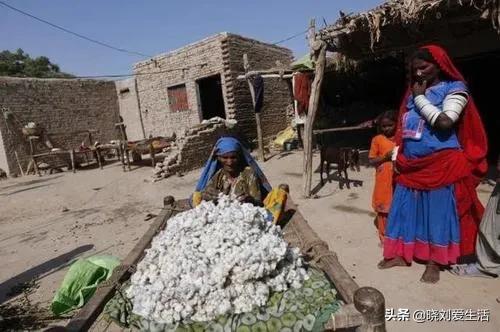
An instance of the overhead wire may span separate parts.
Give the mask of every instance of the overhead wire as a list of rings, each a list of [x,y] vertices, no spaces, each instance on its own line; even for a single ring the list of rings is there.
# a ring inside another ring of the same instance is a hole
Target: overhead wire
[[[141,53],[142,52],[133,51],[111,45],[70,30],[29,13],[10,5],[4,1],[0,1],[0,5],[1,5],[19,13],[57,29],[96,44],[116,51],[146,58],[151,58],[154,56]],[[75,76],[70,78],[77,79],[107,78],[133,77],[132,76],[150,75],[175,71],[188,69],[192,67],[185,67],[183,68],[178,68],[172,69],[149,73],[114,74],[106,75]],[[305,30],[293,35],[273,43],[270,44],[274,45],[278,45],[298,37],[307,33],[309,30]]]
[[[31,18],[38,21],[48,25],[52,27],[70,34],[80,38],[99,45],[116,51],[146,58],[152,57],[153,56],[139,52],[117,47],[109,44],[86,36],[76,32],[70,30],[41,18],[19,9],[8,4],[3,1],[0,1],[0,5],[1,5]]]
[[[195,66],[194,66],[179,68],[170,69],[156,72],[144,73],[119,74],[102,75],[86,76],[77,76],[72,78],[77,79],[83,79],[104,78],[116,78],[125,77],[140,76],[149,75],[160,74],[168,72],[183,70],[188,69],[199,66],[201,65],[197,65]],[[277,42],[271,43],[271,45],[277,45],[298,37],[308,32],[310,30],[306,30],[281,40]]]
[[[303,31],[286,38],[276,42],[272,43],[273,45],[277,45],[285,42],[298,37],[307,33],[310,30],[306,29],[308,30]]]

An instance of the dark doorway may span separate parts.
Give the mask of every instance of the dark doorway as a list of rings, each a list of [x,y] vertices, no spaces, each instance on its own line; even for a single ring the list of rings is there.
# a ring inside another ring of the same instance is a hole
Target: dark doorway
[[[472,94],[475,100],[486,130],[488,138],[488,158],[491,165],[495,165],[500,151],[500,118],[498,115],[498,85],[494,79],[500,75],[500,68],[498,65],[500,58],[500,49],[496,52],[492,52],[487,54],[478,54],[477,56],[458,60],[457,65],[462,72],[467,81]]]
[[[225,112],[224,101],[222,91],[221,78],[219,74],[214,76],[208,77],[197,81],[199,93],[202,119],[205,120],[215,117],[226,118]]]

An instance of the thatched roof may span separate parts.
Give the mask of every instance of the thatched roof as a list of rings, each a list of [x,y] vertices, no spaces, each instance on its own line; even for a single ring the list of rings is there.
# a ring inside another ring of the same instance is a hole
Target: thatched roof
[[[331,51],[337,51],[354,58],[358,58],[378,52],[385,52],[412,44],[447,38],[460,38],[455,35],[464,35],[473,31],[481,31],[486,29],[500,33],[500,0],[390,0],[367,12],[351,15],[342,15],[338,21],[318,32],[318,37],[327,42]]]

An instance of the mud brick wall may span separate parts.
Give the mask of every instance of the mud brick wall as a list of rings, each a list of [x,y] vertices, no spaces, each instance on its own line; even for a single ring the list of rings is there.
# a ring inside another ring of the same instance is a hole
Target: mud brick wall
[[[224,87],[223,66],[221,48],[221,34],[205,39],[172,52],[157,56],[149,60],[138,63],[133,67],[136,75],[139,100],[146,136],[169,136],[173,133],[181,134],[186,129],[201,122],[201,111],[199,106],[196,80],[221,73],[221,83]],[[188,110],[175,112],[169,109],[168,88],[185,83],[188,100]],[[223,88],[223,96],[225,96]]]
[[[244,74],[243,59],[243,53],[248,55],[250,70],[264,70],[276,67],[277,59],[286,67],[292,60],[292,52],[288,49],[264,43],[232,34],[228,34],[227,38],[223,42],[223,53],[228,104],[228,112],[232,118],[238,121],[238,127],[245,136],[250,139],[256,138],[256,127],[252,101],[247,82],[243,80],[237,80],[237,75]],[[286,80],[274,79],[264,79],[264,104],[261,116],[262,120],[263,136],[265,140],[269,140],[280,131],[286,128],[289,123],[287,119],[287,106],[293,103],[291,91]]]
[[[72,132],[93,129],[99,131],[93,134],[93,139],[102,142],[106,142],[119,137],[114,125],[119,120],[119,111],[115,83],[110,81],[59,79],[32,79],[0,77],[0,107],[4,107],[10,111],[12,115],[8,120],[2,115],[0,121],[1,143],[5,155],[0,157],[0,167],[9,172],[20,174],[14,151],[17,151],[22,167],[26,169],[29,158],[29,145],[22,133],[21,128],[29,122],[34,122],[44,129],[55,147],[65,149],[76,148],[87,138],[86,134],[72,134]],[[39,153],[48,150],[42,144],[38,144]],[[62,133],[62,135],[49,135],[53,133]]]

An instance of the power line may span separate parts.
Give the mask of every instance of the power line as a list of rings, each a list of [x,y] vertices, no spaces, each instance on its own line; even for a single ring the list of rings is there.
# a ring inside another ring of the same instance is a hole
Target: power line
[[[153,56],[148,55],[138,52],[116,47],[111,45],[91,38],[72,31],[43,19],[21,10],[10,5],[0,0],[0,5],[1,5],[38,21],[65,32],[80,38],[110,49],[112,49],[120,52],[143,57],[149,58]]]
[[[74,76],[66,79],[84,79],[107,78],[115,78],[130,77],[150,75],[154,75],[159,74],[176,71],[185,70],[203,65],[195,65],[187,67],[180,68],[176,68],[159,71],[155,72],[145,73],[141,73],[119,74],[101,75],[79,76]],[[284,42],[292,39],[302,35],[308,32],[310,30],[306,30],[301,32],[271,44],[273,45],[277,45]],[[2,4],[2,1],[0,1],[0,4]],[[154,56],[149,56],[152,57]]]
[[[14,7],[8,4],[3,1],[0,1],[0,5],[22,14],[57,29],[93,43],[97,44],[101,46],[121,52],[146,58],[153,58],[154,56],[145,54],[138,52],[116,47],[111,45],[91,38],[72,31],[56,24],[50,22]],[[149,73],[123,74],[98,75],[92,76],[77,76],[71,78],[75,79],[106,78],[115,78],[137,76],[158,74],[175,71],[188,69],[192,67],[185,68],[179,68]],[[286,38],[273,43],[271,45],[277,45],[298,37],[308,32],[310,30],[306,30]]]
[[[141,73],[120,74],[98,75],[81,76],[63,77],[58,77],[42,78],[45,79],[83,79],[106,78],[119,78],[124,77],[143,76],[154,75],[177,71],[182,71],[187,70],[192,68],[201,67],[205,65],[206,64],[199,64],[201,65],[196,65],[178,68],[174,68],[163,70],[153,72]]]
[[[310,30],[307,30],[300,32],[296,34],[286,38],[274,43],[271,44],[276,45],[277,45],[285,42],[300,36],[305,34]]]

